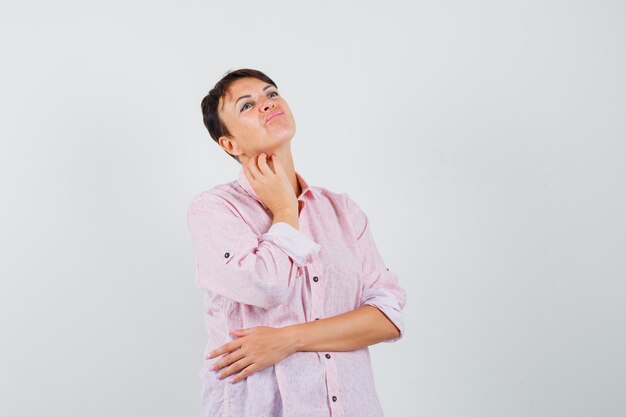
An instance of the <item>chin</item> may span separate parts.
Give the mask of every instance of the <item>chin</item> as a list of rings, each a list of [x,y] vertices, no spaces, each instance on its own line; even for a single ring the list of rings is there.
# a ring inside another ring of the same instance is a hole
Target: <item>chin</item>
[[[295,128],[286,128],[273,133],[272,136],[272,142],[279,143],[289,142],[294,137],[295,133]]]

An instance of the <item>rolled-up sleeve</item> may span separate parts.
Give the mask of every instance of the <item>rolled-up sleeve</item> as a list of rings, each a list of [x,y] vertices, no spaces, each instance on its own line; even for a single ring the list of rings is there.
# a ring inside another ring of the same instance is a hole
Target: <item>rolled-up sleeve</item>
[[[263,240],[272,242],[289,256],[297,266],[301,267],[307,264],[311,261],[311,255],[319,252],[321,246],[312,240],[304,233],[285,222],[275,222],[263,236]]]
[[[267,232],[259,236],[252,230],[234,207],[219,197],[207,192],[191,201],[187,214],[187,223],[191,237],[193,256],[195,264],[196,285],[237,302],[256,306],[267,309],[280,305],[289,293],[293,266],[304,266],[311,260],[311,256],[319,251],[321,246],[308,237],[305,233],[284,222],[274,223]]]
[[[399,332],[399,336],[384,342],[391,343],[400,340],[404,334],[404,323],[403,310],[406,300],[406,291],[400,286],[398,276],[386,267],[381,255],[374,240],[369,224],[368,218],[364,211],[345,193],[346,202],[351,218],[360,253],[362,288],[361,305],[371,305],[377,307],[395,326]]]

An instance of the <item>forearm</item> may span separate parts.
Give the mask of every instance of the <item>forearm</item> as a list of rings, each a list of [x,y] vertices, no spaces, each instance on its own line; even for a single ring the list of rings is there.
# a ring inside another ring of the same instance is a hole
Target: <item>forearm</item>
[[[354,310],[336,316],[283,327],[286,336],[291,340],[294,351],[350,351],[381,342],[398,336],[399,332],[393,323],[376,307],[369,305],[365,305]]]

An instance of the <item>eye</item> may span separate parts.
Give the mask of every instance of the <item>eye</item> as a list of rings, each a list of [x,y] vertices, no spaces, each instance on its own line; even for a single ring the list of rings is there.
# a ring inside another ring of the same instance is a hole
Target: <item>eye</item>
[[[250,104],[251,106],[251,103],[250,102],[246,102],[242,107],[240,113],[248,108],[246,106]],[[268,93],[268,97],[272,95],[272,94],[276,94],[275,95],[274,97],[279,95],[277,91],[270,91],[272,92]]]

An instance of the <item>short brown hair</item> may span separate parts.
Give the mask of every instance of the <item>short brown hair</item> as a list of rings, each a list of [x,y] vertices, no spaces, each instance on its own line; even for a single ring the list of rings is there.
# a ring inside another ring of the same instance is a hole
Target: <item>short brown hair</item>
[[[246,68],[231,71],[230,69],[215,85],[202,100],[201,106],[204,124],[208,130],[210,135],[217,144],[221,136],[232,136],[223,122],[219,117],[218,112],[218,105],[219,101],[225,94],[232,83],[237,79],[249,77],[256,78],[272,85],[277,89],[277,85],[266,75],[262,72],[257,70]],[[238,156],[227,153],[241,164]]]

